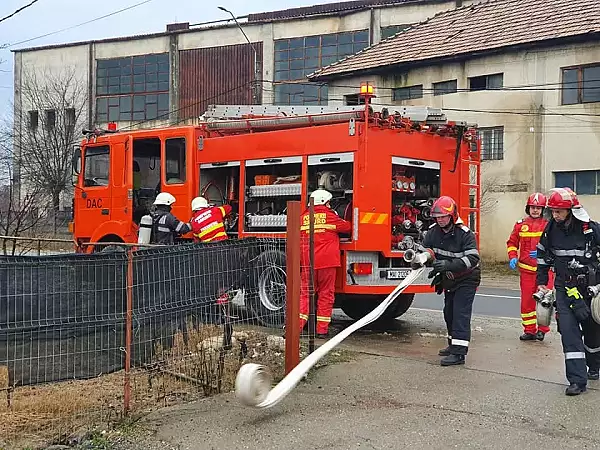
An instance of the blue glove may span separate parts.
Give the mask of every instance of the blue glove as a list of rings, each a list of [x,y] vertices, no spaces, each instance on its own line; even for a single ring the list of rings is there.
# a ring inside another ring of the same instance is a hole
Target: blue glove
[[[515,268],[516,270],[518,259],[516,258],[512,258],[509,263],[510,268],[514,270]]]
[[[529,256],[532,258],[536,258],[537,256],[537,250],[531,250]]]

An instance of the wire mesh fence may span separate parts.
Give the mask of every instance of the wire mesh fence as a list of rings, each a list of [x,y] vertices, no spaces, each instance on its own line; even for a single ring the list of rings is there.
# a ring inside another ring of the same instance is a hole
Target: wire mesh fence
[[[193,244],[99,253],[40,256],[0,257],[0,395],[6,393],[6,404],[0,403],[0,448],[4,439],[36,437],[45,441],[63,442],[76,429],[119,420],[126,412],[146,410],[184,400],[231,390],[239,367],[247,361],[268,365],[276,380],[284,375],[286,348],[294,348],[294,343],[283,337],[287,303],[286,298],[286,240],[249,238],[206,244]]]

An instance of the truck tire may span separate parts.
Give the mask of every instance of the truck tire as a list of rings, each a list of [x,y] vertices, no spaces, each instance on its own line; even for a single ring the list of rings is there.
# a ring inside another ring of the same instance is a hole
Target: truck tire
[[[342,300],[341,305],[341,309],[346,315],[355,320],[361,319],[375,309],[386,297],[385,295],[345,295]],[[402,315],[409,309],[414,299],[414,294],[401,294],[391,304],[377,321],[380,323],[393,320]]]
[[[284,252],[276,249],[261,252],[256,258],[251,261],[253,267],[251,270],[247,305],[258,322],[263,326],[277,328],[281,328],[285,325],[286,302],[286,256]]]

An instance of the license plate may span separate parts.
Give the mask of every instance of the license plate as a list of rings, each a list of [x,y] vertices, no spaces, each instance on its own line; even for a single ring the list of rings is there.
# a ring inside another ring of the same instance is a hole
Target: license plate
[[[395,279],[393,280],[400,279],[404,279],[407,277],[411,270],[409,269],[402,269],[400,270],[388,270],[387,273],[387,279]]]

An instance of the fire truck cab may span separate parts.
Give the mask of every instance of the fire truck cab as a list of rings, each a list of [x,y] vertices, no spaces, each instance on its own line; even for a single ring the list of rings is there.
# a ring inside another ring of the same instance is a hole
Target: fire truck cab
[[[332,207],[342,217],[352,222],[352,233],[341,238],[342,266],[337,273],[336,302],[350,318],[357,319],[369,313],[407,274],[412,253],[433,221],[428,214],[433,201],[441,195],[451,195],[457,202],[462,220],[479,236],[480,170],[480,148],[475,125],[448,121],[441,109],[425,107],[307,106],[290,107],[268,106],[210,106],[198,125],[165,127],[157,129],[93,131],[83,140],[76,164],[78,175],[75,189],[73,235],[80,251],[104,251],[111,249],[95,243],[137,242],[137,231],[140,218],[151,211],[153,200],[159,192],[170,192],[177,200],[171,212],[181,220],[188,221],[191,216],[191,199],[202,194],[214,205],[231,204],[234,212],[227,225],[230,238],[242,239],[252,236],[285,238],[287,200],[297,200],[307,206],[311,191],[321,187],[333,193]],[[251,290],[257,294],[243,300],[266,325],[284,324],[285,302],[285,251],[263,256],[273,267],[263,266]],[[409,288],[385,313],[388,318],[398,317],[410,307],[415,293],[432,292],[425,272],[423,278]]]

